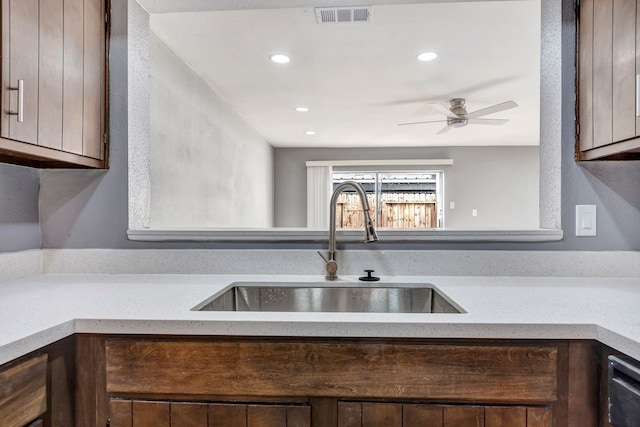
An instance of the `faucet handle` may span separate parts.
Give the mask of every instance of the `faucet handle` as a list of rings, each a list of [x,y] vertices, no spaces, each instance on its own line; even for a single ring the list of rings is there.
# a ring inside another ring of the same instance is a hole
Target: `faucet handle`
[[[336,261],[332,259],[332,260],[327,259],[320,251],[317,251],[318,255],[325,261],[326,265],[327,280],[336,280],[337,276],[337,270],[338,266]]]
[[[317,251],[317,254],[323,259],[326,264],[330,263],[329,262],[329,260],[323,255],[321,251]]]

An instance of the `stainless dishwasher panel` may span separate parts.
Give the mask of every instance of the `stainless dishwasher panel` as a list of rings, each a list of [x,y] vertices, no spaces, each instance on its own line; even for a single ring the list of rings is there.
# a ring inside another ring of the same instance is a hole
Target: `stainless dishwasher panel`
[[[608,360],[609,416],[609,422],[615,427],[638,427],[640,424],[640,366],[634,365],[628,361],[615,356],[609,356]]]

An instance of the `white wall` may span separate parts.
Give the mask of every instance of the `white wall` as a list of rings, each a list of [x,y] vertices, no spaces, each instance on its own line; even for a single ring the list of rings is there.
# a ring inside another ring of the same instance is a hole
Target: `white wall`
[[[275,148],[275,226],[302,227],[306,226],[306,160],[332,160],[341,159],[350,160],[440,158],[449,158],[454,160],[453,166],[441,166],[433,168],[445,171],[445,219],[447,228],[513,228],[534,229],[539,227],[539,170],[539,147],[449,147],[361,149],[299,149]],[[477,218],[471,215],[472,208],[478,210]],[[455,210],[450,210],[448,204],[455,201]]]
[[[112,14],[109,64],[110,68],[110,169],[97,173],[84,170],[46,170],[41,172],[40,189],[40,216],[42,228],[42,247],[47,248],[205,249],[257,248],[266,249],[326,249],[326,242],[289,243],[223,242],[135,242],[127,239],[128,211],[127,193],[129,189],[128,157],[131,153],[128,144],[128,38],[127,15],[129,2],[125,0],[112,0]],[[575,127],[575,38],[576,21],[574,1],[563,0],[563,12],[562,21],[562,88],[563,104],[562,117],[562,227],[565,231],[563,241],[544,243],[496,243],[440,242],[413,244],[409,243],[380,243],[382,249],[425,249],[424,259],[428,264],[434,249],[456,250],[469,249],[473,250],[592,251],[640,251],[640,192],[637,187],[640,180],[640,162],[610,162],[576,163],[574,159]],[[598,208],[598,235],[594,237],[575,237],[575,204],[596,204]],[[364,243],[346,245],[347,249],[366,249]],[[13,169],[7,172],[11,179],[20,177],[20,173]],[[33,215],[35,208],[22,208],[23,215]],[[12,187],[5,193],[10,197],[20,189]],[[0,176],[0,181],[4,186],[6,177]],[[9,250],[19,250],[12,246]]]
[[[251,227],[273,227],[273,151],[271,146],[251,128],[197,75],[152,33],[150,44],[151,94],[151,205],[150,224],[152,228]]]

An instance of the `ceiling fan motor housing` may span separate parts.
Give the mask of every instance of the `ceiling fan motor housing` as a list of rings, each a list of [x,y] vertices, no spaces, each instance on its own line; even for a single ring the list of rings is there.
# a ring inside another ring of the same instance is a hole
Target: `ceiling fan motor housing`
[[[450,100],[450,111],[455,114],[459,116],[458,118],[450,117],[447,118],[447,125],[455,127],[462,127],[466,125],[468,121],[467,122],[466,116],[467,112],[465,106],[465,99],[461,98],[455,98]]]

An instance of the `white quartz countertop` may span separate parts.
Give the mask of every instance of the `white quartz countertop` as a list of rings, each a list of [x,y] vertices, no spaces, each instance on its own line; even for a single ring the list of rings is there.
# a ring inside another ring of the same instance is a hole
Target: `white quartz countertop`
[[[0,283],[0,365],[74,333],[203,335],[284,336],[442,338],[569,339],[594,339],[640,360],[640,279],[517,277],[432,277],[410,276],[383,277],[377,284],[402,283],[431,283],[467,311],[461,314],[300,313],[262,312],[197,312],[190,309],[234,282],[270,281],[275,282],[325,282],[321,276],[178,275],[130,274],[115,275],[97,274],[72,274],[68,275],[41,275]],[[356,276],[346,276],[334,284],[358,281]]]

